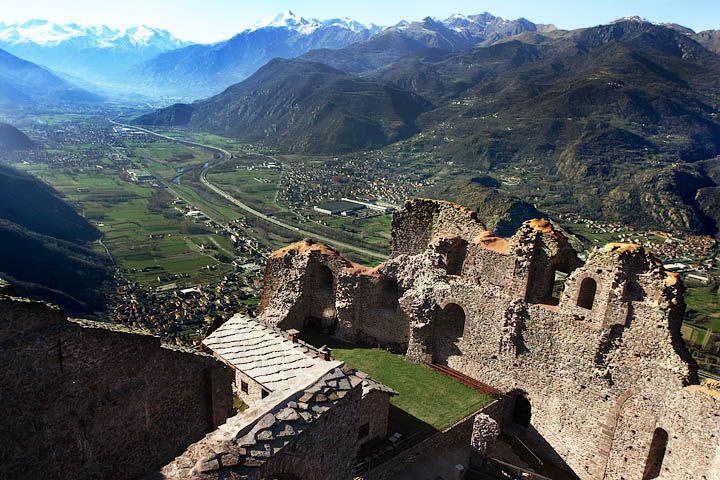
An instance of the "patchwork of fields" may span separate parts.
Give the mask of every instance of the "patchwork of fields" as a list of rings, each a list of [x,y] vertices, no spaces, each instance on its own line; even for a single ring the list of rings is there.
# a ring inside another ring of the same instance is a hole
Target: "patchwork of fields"
[[[40,177],[63,194],[67,200],[78,206],[82,213],[104,233],[103,242],[118,265],[127,271],[128,279],[149,285],[159,285],[158,277],[181,275],[183,284],[203,283],[212,281],[233,267],[216,260],[219,252],[232,259],[234,249],[227,239],[183,218],[181,214],[169,206],[174,197],[167,192],[150,186],[133,184],[122,178],[121,172],[107,170],[79,173],[50,170],[41,166],[24,167]]]

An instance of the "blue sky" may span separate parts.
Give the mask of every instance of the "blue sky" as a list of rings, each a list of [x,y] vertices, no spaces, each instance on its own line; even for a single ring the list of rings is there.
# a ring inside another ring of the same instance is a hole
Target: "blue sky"
[[[308,18],[350,17],[364,22],[391,25],[402,19],[413,20],[427,16],[444,17],[454,13],[472,14],[486,11],[510,19],[523,16],[537,23],[553,23],[562,28],[576,28],[604,23],[623,16],[639,15],[654,21],[679,23],[697,30],[720,29],[720,0],[493,0],[489,1],[453,0],[363,0],[350,1],[328,0],[306,0],[302,1],[276,0],[249,1],[241,0],[1,0],[4,4],[0,10],[0,21],[10,23],[36,18],[42,18],[61,23],[104,24],[114,27],[123,27],[142,24],[166,28],[179,37],[190,41],[205,42],[221,40],[241,31],[259,20],[287,10]]]

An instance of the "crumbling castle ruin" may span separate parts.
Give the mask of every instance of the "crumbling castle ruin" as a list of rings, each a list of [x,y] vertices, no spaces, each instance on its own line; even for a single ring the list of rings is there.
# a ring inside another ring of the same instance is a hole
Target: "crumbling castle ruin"
[[[372,343],[404,352],[409,361],[442,364],[503,391],[510,399],[505,426],[517,430],[535,449],[584,480],[661,479],[720,480],[720,392],[699,385],[696,367],[679,335],[684,309],[682,282],[639,245],[611,244],[594,252],[583,264],[564,236],[545,220],[527,221],[511,239],[498,238],[483,227],[472,211],[451,203],[428,200],[409,201],[394,217],[392,255],[386,263],[371,269],[354,264],[327,247],[304,240],[277,252],[267,262],[262,317],[269,325],[300,330],[309,325],[322,328],[347,341]],[[555,292],[556,271],[568,274],[562,295]]]
[[[699,383],[696,368],[679,334],[684,308],[682,283],[639,245],[610,244],[581,261],[565,239],[547,220],[527,221],[511,239],[499,238],[484,228],[472,211],[447,202],[414,199],[394,216],[391,258],[373,269],[352,263],[328,247],[304,240],[276,252],[268,259],[259,319],[236,317],[205,339],[210,355],[164,346],[155,338],[106,324],[68,319],[54,307],[14,297],[10,286],[0,282],[0,375],[0,408],[4,419],[0,433],[0,478],[105,478],[295,480],[350,480],[362,424],[380,407],[364,401],[374,386],[367,377],[320,351],[294,346],[297,330],[317,328],[346,341],[378,345],[403,353],[410,362],[440,364],[500,390],[506,399],[491,414],[476,417],[470,448],[480,452],[490,448],[500,429],[518,436],[547,458],[584,480],[720,480],[720,391]],[[233,387],[251,406],[239,414],[231,413]],[[562,290],[556,281],[559,271],[568,275]],[[301,373],[287,374],[291,364]]]

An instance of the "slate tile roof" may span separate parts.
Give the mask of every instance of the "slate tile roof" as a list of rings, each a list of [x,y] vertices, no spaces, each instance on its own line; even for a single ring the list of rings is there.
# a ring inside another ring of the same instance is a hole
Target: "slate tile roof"
[[[333,360],[327,361],[318,358],[318,351],[301,344],[290,342],[281,330],[269,327],[258,321],[244,315],[235,315],[203,341],[204,345],[225,361],[257,382],[270,391],[286,390],[293,386],[301,388],[315,380],[323,373],[342,365],[342,362]],[[297,383],[303,379],[307,379],[304,386]]]

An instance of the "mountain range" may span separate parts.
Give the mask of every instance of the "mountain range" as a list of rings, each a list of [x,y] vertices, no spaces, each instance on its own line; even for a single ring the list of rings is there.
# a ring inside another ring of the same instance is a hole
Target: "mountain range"
[[[356,42],[366,40],[381,31],[382,27],[371,24],[365,25],[349,19],[309,20],[288,11],[256,24],[225,41],[207,45],[194,45],[164,53],[143,63],[132,71],[132,78],[143,88],[156,93],[173,94],[187,98],[200,98],[221,92],[225,88],[246,78],[273,58],[293,58],[315,48],[341,48]]]
[[[247,80],[210,99],[190,105],[179,105],[138,119],[140,123],[161,124],[165,119],[294,152],[337,152],[385,145],[389,156],[410,152],[433,152],[434,157],[452,161],[460,182],[450,189],[445,178],[436,180],[461,202],[492,187],[467,181],[481,174],[502,178],[523,171],[523,182],[501,188],[556,211],[578,211],[587,216],[637,225],[698,232],[714,232],[720,215],[711,205],[720,181],[716,158],[720,153],[720,112],[716,96],[720,88],[720,57],[677,28],[657,25],[638,19],[626,19],[606,25],[571,31],[543,28],[522,20],[509,24],[478,16],[472,25],[504,25],[504,29],[489,36],[487,28],[470,35],[467,25],[456,30],[432,19],[388,29],[370,39],[341,49],[314,51],[293,60],[270,63]],[[363,119],[385,127],[382,135]],[[362,126],[353,125],[348,119],[362,119]],[[309,75],[311,82],[297,81]]]
[[[529,201],[520,210],[577,211],[588,217],[673,230],[714,233],[720,220],[717,204],[719,182],[720,126],[717,93],[720,89],[719,33],[713,30],[698,33],[677,24],[654,24],[634,16],[594,27],[568,31],[522,19],[506,20],[487,13],[407,22],[385,28],[345,19],[309,20],[287,12],[257,24],[226,41],[210,45],[187,45],[164,32],[148,28],[113,31],[105,27],[60,26],[41,21],[0,27],[0,40],[15,48],[48,49],[67,75],[63,79],[49,70],[0,50],[0,107],[14,108],[51,102],[98,101],[97,97],[67,82],[72,62],[62,57],[77,55],[80,69],[98,63],[76,52],[104,51],[109,59],[121,50],[134,59],[115,64],[115,81],[159,97],[217,95],[191,104],[178,104],[141,116],[136,122],[151,125],[185,125],[296,153],[333,154],[382,148],[387,155],[402,156],[411,162],[430,151],[441,165],[434,181],[438,193],[467,204],[469,198],[484,205],[514,196]]]
[[[14,55],[66,75],[69,80],[76,78],[106,86],[118,80],[118,76],[124,76],[130,68],[161,53],[187,46],[189,43],[176,38],[167,31],[146,26],[134,27],[122,30],[113,29],[106,26],[83,26],[76,24],[61,25],[43,20],[31,20],[27,22],[0,26],[0,47]]]
[[[347,152],[354,150],[379,147],[408,137],[418,131],[414,123],[418,116],[430,108],[430,104],[419,96],[391,85],[355,77],[323,64],[301,60],[274,59],[247,80],[229,88],[215,97],[189,105],[177,104],[138,119],[137,123],[148,125],[188,125],[196,128],[238,137],[250,142],[269,142],[288,151],[311,153]]]
[[[38,105],[97,102],[101,100],[99,96],[77,87],[60,78],[50,71],[33,63],[19,58],[3,50],[0,50],[0,109],[32,108]]]
[[[326,49],[317,49],[307,53],[302,58],[327,64],[351,74],[360,74],[390,64],[407,56],[424,50],[431,49],[454,52],[482,45],[490,45],[505,38],[525,32],[551,31],[556,28],[551,25],[537,25],[523,18],[515,20],[506,20],[486,12],[478,15],[454,15],[444,20],[427,17],[420,21],[410,23],[402,22],[396,26],[386,29],[366,42],[359,42],[337,51]]]

